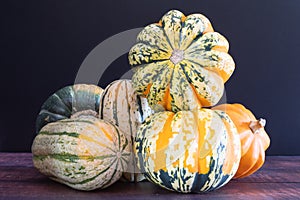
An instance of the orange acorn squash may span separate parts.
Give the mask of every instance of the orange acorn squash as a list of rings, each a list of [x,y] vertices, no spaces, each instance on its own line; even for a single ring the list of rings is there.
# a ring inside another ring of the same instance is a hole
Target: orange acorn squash
[[[234,176],[234,178],[240,178],[248,176],[252,174],[260,168],[263,164],[265,160],[265,150],[269,147],[270,143],[270,139],[264,128],[266,120],[262,119],[257,120],[252,112],[240,104],[223,104],[211,108],[214,110],[221,110],[226,112],[236,126],[238,132],[240,137],[242,150],[241,154],[241,158],[238,170]]]

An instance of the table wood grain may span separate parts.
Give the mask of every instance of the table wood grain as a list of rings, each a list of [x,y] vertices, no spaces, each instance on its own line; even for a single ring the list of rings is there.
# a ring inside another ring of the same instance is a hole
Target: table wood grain
[[[0,153],[0,200],[18,199],[22,200],[31,199],[63,199],[70,200],[84,199],[91,200],[95,199],[99,200],[104,199],[179,199],[235,199],[249,199],[253,200],[264,199],[300,199],[300,156],[271,156],[267,157],[264,166],[254,174],[248,177],[231,181],[226,185],[218,190],[202,194],[182,194],[165,190],[149,182],[132,183],[118,182],[105,189],[86,192],[84,191],[77,191],[59,183],[53,181],[41,174],[33,167],[32,156],[30,153]]]

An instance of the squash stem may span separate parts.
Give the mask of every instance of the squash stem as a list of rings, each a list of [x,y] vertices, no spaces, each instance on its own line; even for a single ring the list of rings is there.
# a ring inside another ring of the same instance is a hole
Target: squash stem
[[[252,121],[250,122],[249,126],[251,130],[254,134],[258,133],[259,129],[264,128],[266,124],[266,120],[262,118],[258,119],[260,120]]]

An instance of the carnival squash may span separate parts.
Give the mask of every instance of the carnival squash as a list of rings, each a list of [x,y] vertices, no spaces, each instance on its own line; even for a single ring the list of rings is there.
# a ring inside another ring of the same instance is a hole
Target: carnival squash
[[[123,174],[122,179],[131,182],[137,182],[145,179],[144,177],[139,171],[136,164],[136,160],[132,149],[134,140],[138,129],[141,124],[152,112],[151,108],[148,106],[147,99],[141,97],[136,94],[132,87],[131,80],[123,79],[121,80],[117,80],[111,83],[106,87],[100,100],[100,118],[105,120],[117,126],[126,136],[130,144],[130,148],[132,153],[130,161],[126,170]]]
[[[165,14],[159,22],[147,26],[141,31],[137,37],[137,42],[131,49],[129,53],[129,62],[134,72],[132,79],[134,90],[140,95],[147,97],[150,106],[155,110],[169,110],[175,112],[182,110],[193,110],[199,107],[213,106],[219,101],[223,94],[224,88],[224,84],[229,78],[235,69],[235,64],[232,58],[228,53],[229,47],[228,41],[220,34],[214,31],[209,20],[201,14],[193,14],[186,16],[178,10],[171,10]]]
[[[97,112],[99,111],[99,104],[100,96],[103,90],[103,89],[95,85],[81,84],[76,84],[71,86],[67,86],[57,91],[46,100],[42,106],[36,120],[36,132],[38,133],[42,127],[51,122],[54,122],[63,119],[70,118],[71,115],[77,112],[85,110],[93,110]]]
[[[265,160],[265,150],[269,147],[270,143],[270,139],[266,132],[264,128],[266,120],[262,119],[257,119],[251,111],[240,104],[224,104],[213,107],[214,110],[221,110],[227,113],[232,120],[236,127],[240,137],[241,145],[241,158],[239,166],[234,178],[240,178],[248,176],[252,174],[256,171],[261,168]]]
[[[110,185],[119,179],[122,173],[126,168],[130,155],[128,142],[124,134],[116,127],[109,123],[92,116],[78,116],[71,119],[66,119],[55,122],[49,123],[43,127],[39,133],[35,138],[32,145],[33,161],[35,167],[42,173],[54,180],[79,190],[93,190],[99,188],[104,188]]]
[[[175,191],[185,193],[193,192],[197,193],[215,190],[226,184],[235,174],[239,164],[241,150],[239,138],[237,131],[233,123],[227,115],[221,111],[214,111],[210,109],[202,109],[195,111],[181,111],[174,113],[169,111],[159,112],[154,114],[146,119],[139,129],[136,139],[135,149],[138,160],[139,167],[147,179],[159,185],[164,188]]]

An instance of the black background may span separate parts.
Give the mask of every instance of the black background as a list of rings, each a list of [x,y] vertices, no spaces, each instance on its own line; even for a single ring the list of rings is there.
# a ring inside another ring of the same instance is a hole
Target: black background
[[[187,15],[193,13],[201,13],[207,16],[212,23],[215,30],[223,34],[230,41],[230,52],[236,63],[236,69],[232,77],[226,84],[226,98],[229,103],[240,102],[253,111],[257,117],[263,117],[267,119],[266,129],[271,139],[271,145],[267,152],[268,155],[300,155],[300,100],[300,76],[300,29],[299,25],[300,15],[300,0],[294,0],[200,0],[196,1],[156,0],[147,1],[135,0],[112,0],[108,1],[92,0],[48,0],[26,1],[19,0],[1,3],[0,10],[1,29],[0,34],[1,93],[0,130],[0,151],[30,151],[31,144],[35,134],[35,119],[43,102],[55,91],[74,82],[78,70],[82,62],[92,49],[108,37],[129,29],[141,27],[159,20],[164,13],[171,9],[178,9]],[[105,73],[105,77],[100,80],[99,85],[104,87],[113,80],[117,79],[129,69],[126,54],[115,61]]]

